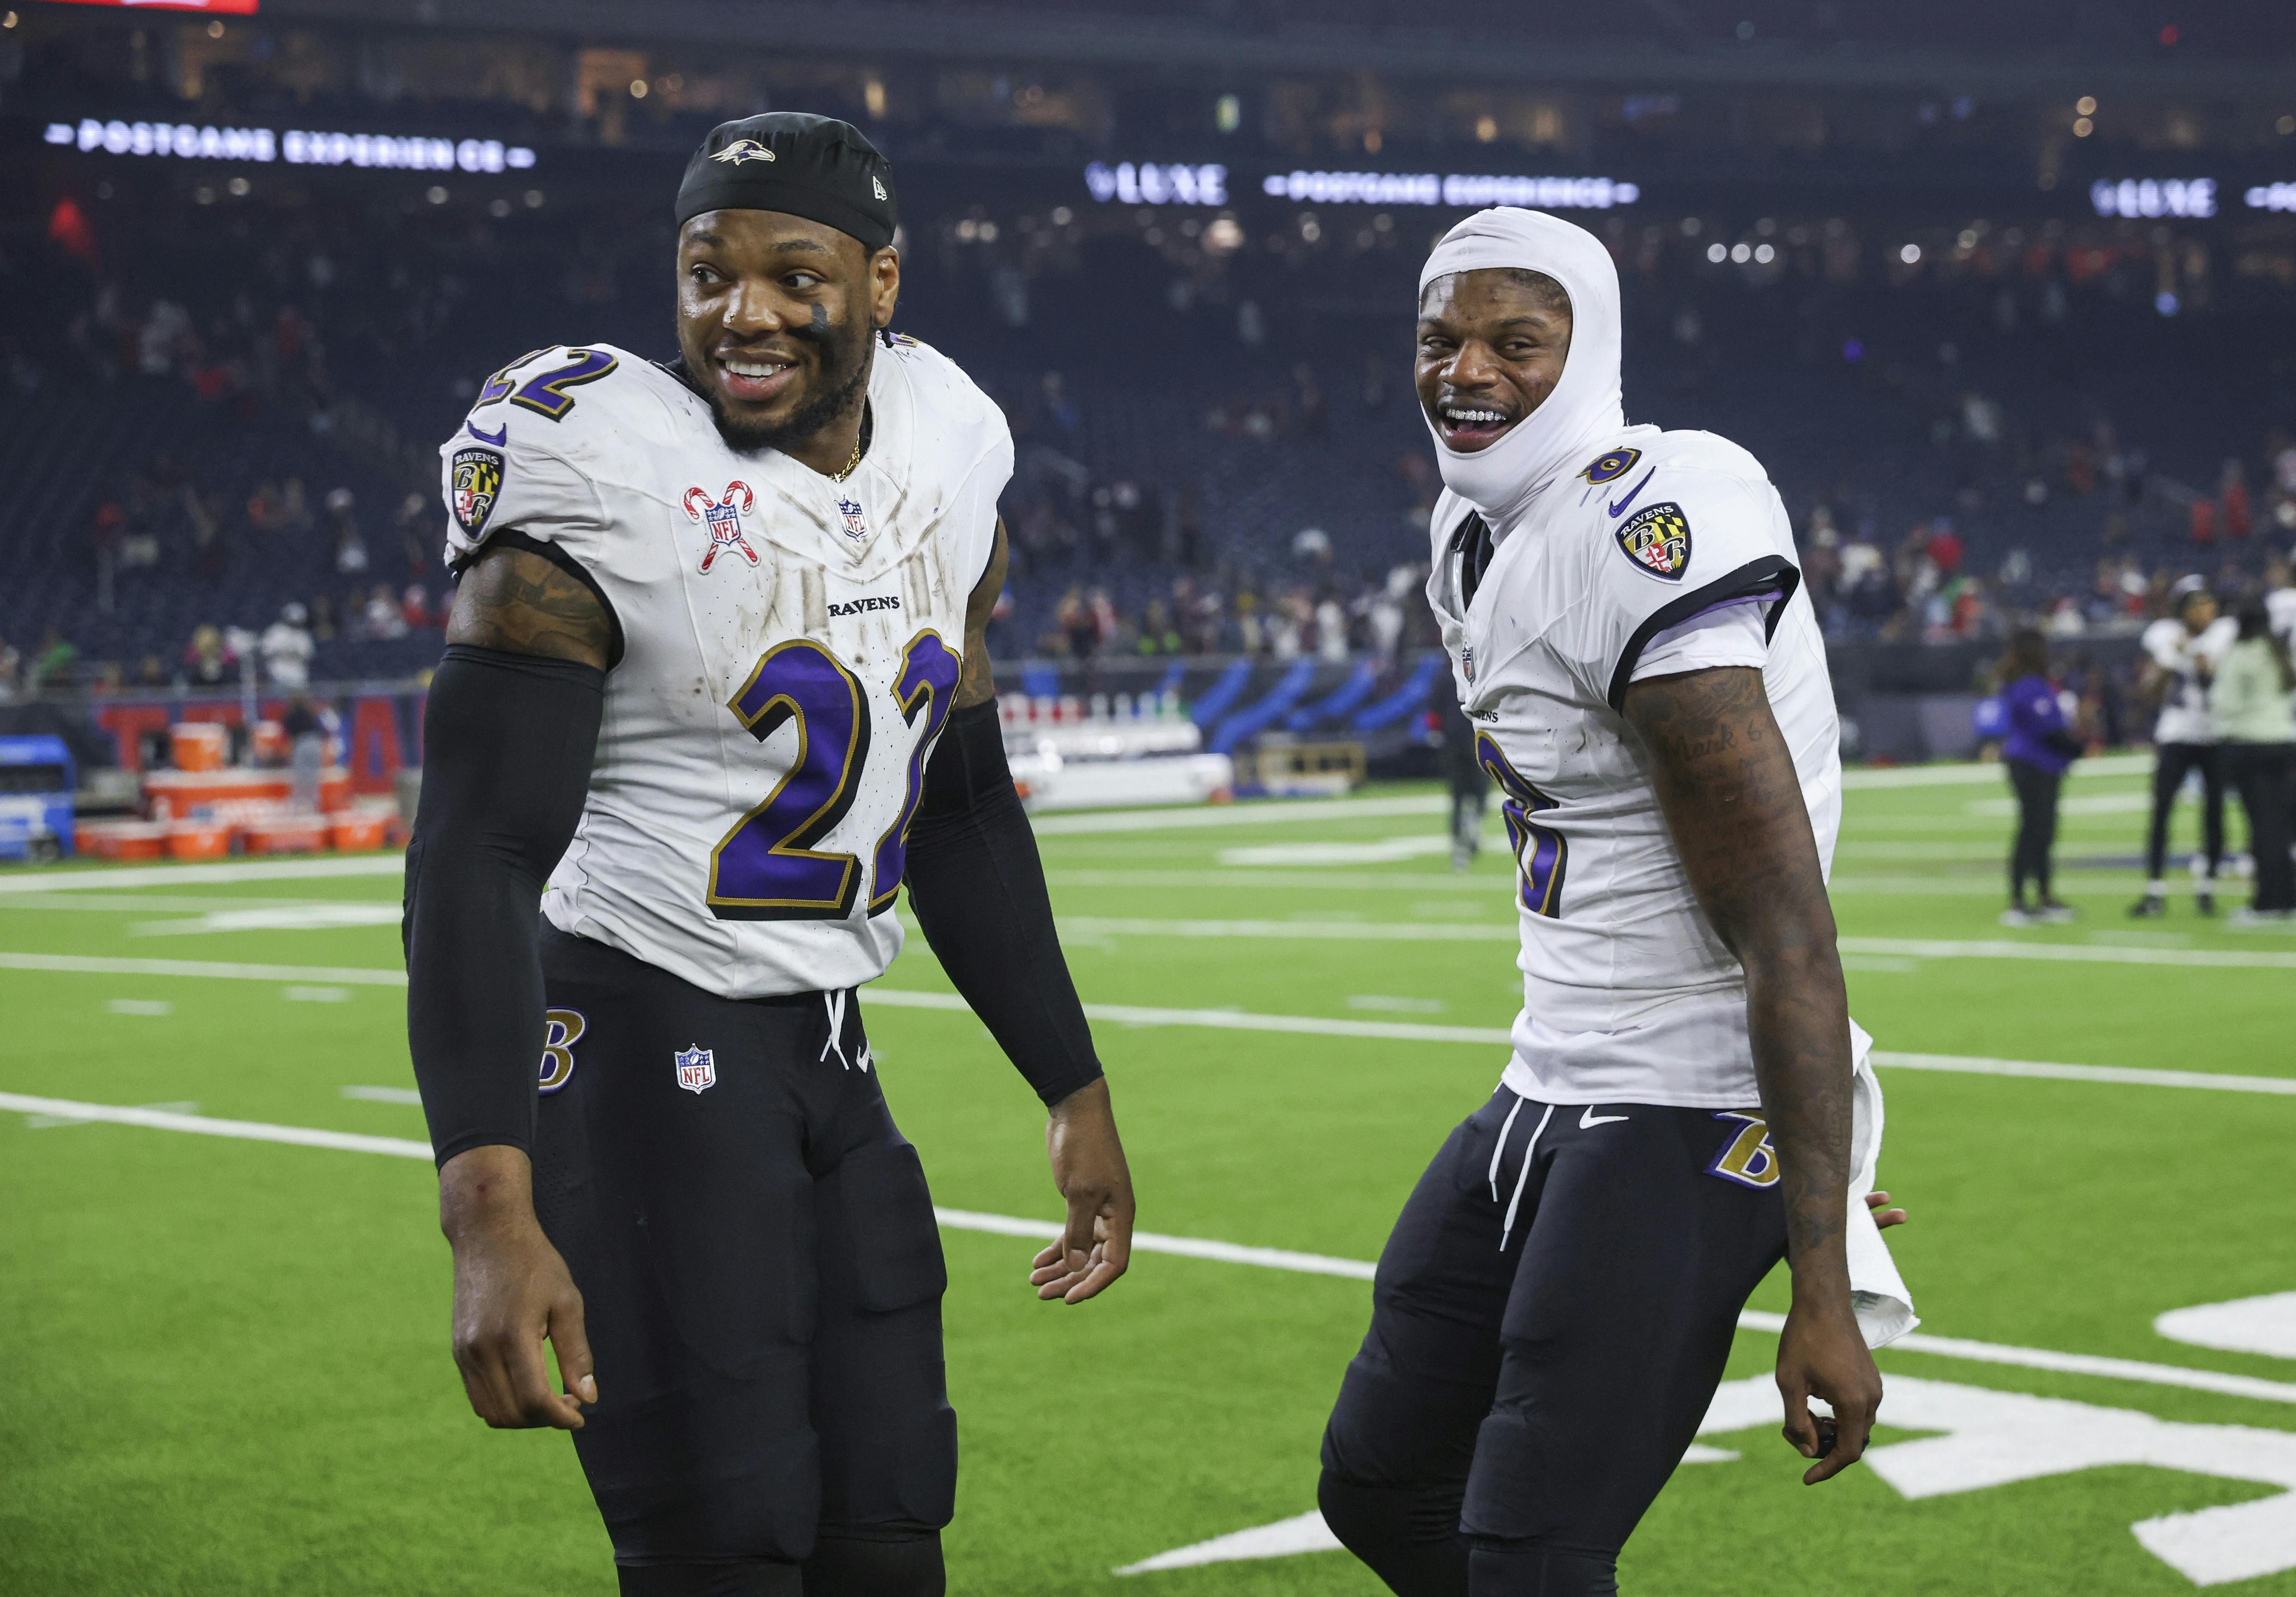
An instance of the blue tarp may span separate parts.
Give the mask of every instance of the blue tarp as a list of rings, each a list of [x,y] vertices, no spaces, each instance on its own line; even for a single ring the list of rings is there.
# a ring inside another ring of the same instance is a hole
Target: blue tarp
[[[1248,657],[1232,661],[1214,684],[1190,708],[1191,717],[1200,727],[1212,725],[1226,714],[1248,684],[1253,663]]]
[[[1358,732],[1371,731],[1424,709],[1436,678],[1448,666],[1446,656],[1432,651],[1422,657],[1406,682],[1394,692],[1366,708],[1355,717],[1351,725]]]
[[[1378,672],[1375,659],[1362,659],[1341,686],[1326,698],[1293,712],[1286,721],[1287,729],[1294,733],[1303,732],[1320,722],[1342,719],[1352,712],[1369,697],[1376,684]]]
[[[1275,688],[1266,696],[1248,708],[1225,718],[1209,741],[1209,749],[1215,753],[1225,753],[1289,714],[1311,684],[1317,663],[1312,657],[1298,659],[1288,668]],[[1200,711],[1197,718],[1201,725],[1205,718]]]

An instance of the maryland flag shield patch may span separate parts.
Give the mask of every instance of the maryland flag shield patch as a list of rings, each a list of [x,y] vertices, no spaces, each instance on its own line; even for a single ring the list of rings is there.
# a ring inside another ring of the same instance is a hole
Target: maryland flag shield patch
[[[455,521],[469,537],[480,537],[500,495],[505,466],[504,455],[493,449],[468,446],[455,453],[451,462],[451,506]]]
[[[1619,526],[1613,534],[1623,553],[1642,570],[1665,581],[1680,581],[1691,558],[1691,528],[1683,509],[1674,502],[1661,502],[1646,507]]]

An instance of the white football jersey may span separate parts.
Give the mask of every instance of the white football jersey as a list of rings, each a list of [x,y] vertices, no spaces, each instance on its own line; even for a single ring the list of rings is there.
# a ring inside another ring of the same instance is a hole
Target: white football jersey
[[[2139,641],[2148,658],[2165,673],[2163,696],[2155,730],[2155,743],[2211,744],[2220,741],[2220,733],[2209,702],[2209,686],[2200,675],[2203,665],[2212,673],[2238,638],[2238,624],[2233,617],[2218,617],[2195,638],[2181,619],[2172,617],[2158,619],[2147,626]]]
[[[1013,450],[1002,413],[951,361],[904,337],[877,347],[869,387],[873,441],[859,468],[841,484],[770,448],[736,454],[718,436],[707,402],[668,369],[607,346],[546,348],[512,363],[490,379],[463,426],[440,450],[450,518],[448,563],[459,570],[489,541],[533,546],[585,573],[611,610],[618,633],[589,789],[576,837],[549,880],[543,913],[559,929],[613,946],[723,997],[742,998],[849,987],[880,976],[902,946],[893,905],[928,752],[948,716],[960,673],[967,598],[988,565]]]
[[[1841,806],[1838,724],[1820,629],[1801,586],[1787,516],[1762,468],[1744,449],[1708,433],[1631,427],[1542,490],[1496,545],[1469,606],[1460,606],[1461,532],[1477,533],[1472,506],[1446,492],[1433,514],[1431,594],[1463,704],[1476,728],[1478,759],[1504,794],[1504,814],[1516,854],[1524,1005],[1513,1026],[1505,1085],[1540,1102],[1572,1104],[1628,1102],[1724,1109],[1758,1103],[1742,970],[1699,907],[1661,810],[1644,750],[1620,708],[1635,677],[1718,666],[1759,666],[1801,783],[1822,864],[1830,870]]]

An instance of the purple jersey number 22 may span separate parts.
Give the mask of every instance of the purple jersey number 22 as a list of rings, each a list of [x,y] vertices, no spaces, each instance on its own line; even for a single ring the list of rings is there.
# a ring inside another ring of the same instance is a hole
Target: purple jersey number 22
[[[871,750],[872,719],[866,690],[857,676],[823,645],[802,638],[777,645],[762,656],[728,707],[759,742],[794,721],[798,745],[789,768],[764,802],[743,816],[713,851],[707,902],[713,914],[722,920],[838,920],[850,915],[861,889],[861,864],[855,854],[816,848],[851,810]],[[900,879],[907,827],[920,797],[923,761],[948,712],[961,659],[936,634],[928,629],[907,644],[893,695],[901,719],[913,727],[924,716],[908,760],[906,789],[899,815],[875,848],[870,913],[890,907]]]

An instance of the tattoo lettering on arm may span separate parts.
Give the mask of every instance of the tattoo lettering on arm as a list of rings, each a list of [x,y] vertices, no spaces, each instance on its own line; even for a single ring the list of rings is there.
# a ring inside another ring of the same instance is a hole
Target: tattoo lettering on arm
[[[608,667],[613,626],[601,602],[586,586],[546,558],[526,549],[500,546],[485,549],[460,583],[447,627],[446,641]]]
[[[996,693],[985,632],[1002,591],[1008,568],[1008,546],[1004,526],[1000,519],[996,526],[992,552],[988,566],[968,600],[963,665],[952,708],[964,708],[993,700]]]
[[[1834,922],[1796,768],[1771,710],[1761,671],[1738,667],[1650,678],[1628,688],[1624,711],[1643,741],[1661,805],[1701,907],[1745,970],[1752,1047],[1762,1102],[1779,1153],[1796,1287],[1848,1293],[1843,1252],[1851,1119],[1852,1076],[1846,1000]]]

